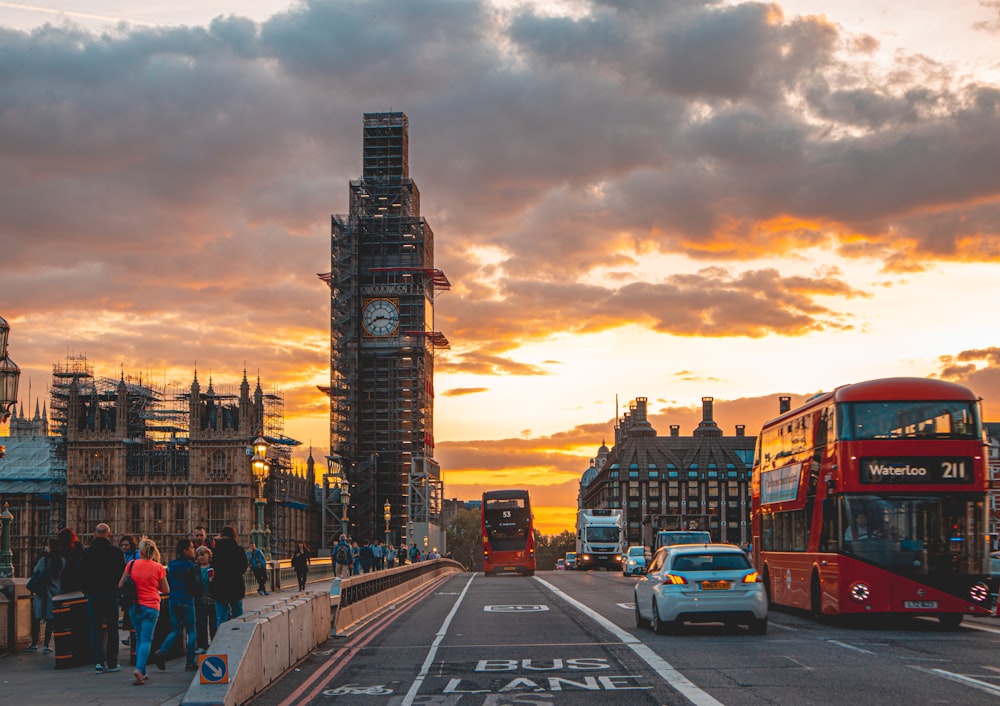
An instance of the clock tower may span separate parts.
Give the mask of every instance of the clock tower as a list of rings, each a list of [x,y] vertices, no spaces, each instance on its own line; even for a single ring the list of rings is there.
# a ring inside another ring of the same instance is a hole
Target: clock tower
[[[435,292],[450,288],[449,280],[434,265],[433,231],[420,214],[419,190],[408,174],[408,117],[402,112],[363,114],[362,177],[349,183],[349,214],[332,216],[331,273],[321,276],[330,282],[331,304],[330,454],[350,483],[349,533],[360,542],[387,538],[398,546],[407,536],[411,468],[433,460],[433,379],[435,351],[449,347],[447,339],[433,327]],[[390,504],[388,533],[384,517],[384,503]]]

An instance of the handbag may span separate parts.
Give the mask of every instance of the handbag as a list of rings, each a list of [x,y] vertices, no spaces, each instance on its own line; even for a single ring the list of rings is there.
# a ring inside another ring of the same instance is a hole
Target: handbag
[[[47,558],[41,570],[33,572],[25,587],[32,593],[36,595],[43,595],[47,590],[49,583],[47,575],[48,573],[48,561]]]
[[[128,563],[127,568],[126,577],[121,591],[122,603],[125,608],[129,608],[136,603],[138,599],[137,590],[137,586],[131,575],[131,571],[134,560]]]

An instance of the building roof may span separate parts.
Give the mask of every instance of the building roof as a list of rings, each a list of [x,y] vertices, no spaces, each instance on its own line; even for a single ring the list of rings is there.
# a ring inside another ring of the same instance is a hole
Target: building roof
[[[6,447],[6,456],[0,462],[0,493],[9,494],[24,494],[28,493],[66,495],[66,473],[65,462],[58,459],[56,452],[56,437],[46,436],[34,437],[5,437],[0,440]]]

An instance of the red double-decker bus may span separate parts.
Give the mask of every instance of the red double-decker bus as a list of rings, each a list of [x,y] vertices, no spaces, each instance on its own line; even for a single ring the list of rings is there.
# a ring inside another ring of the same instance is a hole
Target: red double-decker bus
[[[753,470],[751,518],[755,566],[760,570],[771,602],[823,614],[892,614],[936,616],[946,627],[957,627],[965,615],[990,615],[996,583],[989,576],[989,545],[987,529],[988,462],[979,399],[966,387],[938,380],[914,378],[889,378],[848,385],[818,396],[766,423],[758,436]]]
[[[533,521],[528,490],[493,490],[482,493],[482,527],[484,572],[487,576],[504,573],[517,573],[533,576],[536,566]]]

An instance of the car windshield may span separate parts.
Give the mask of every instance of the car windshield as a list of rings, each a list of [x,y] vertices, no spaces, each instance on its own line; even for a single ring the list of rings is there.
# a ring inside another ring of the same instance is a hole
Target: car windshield
[[[751,568],[747,558],[743,553],[730,552],[724,553],[705,553],[675,555],[671,569],[677,571],[694,572],[728,570],[739,570]]]
[[[628,550],[628,557],[642,557],[644,554],[644,549],[641,547],[633,547]]]

